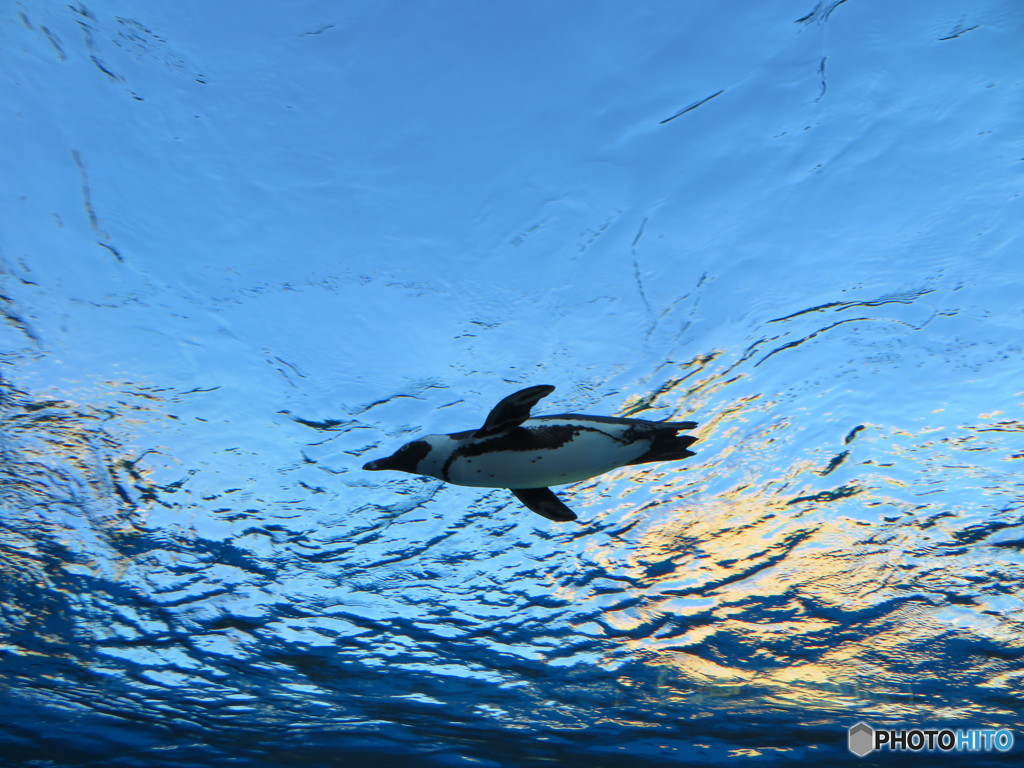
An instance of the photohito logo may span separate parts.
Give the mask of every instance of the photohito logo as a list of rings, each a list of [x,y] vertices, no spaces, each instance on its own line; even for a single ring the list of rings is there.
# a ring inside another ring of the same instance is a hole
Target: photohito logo
[[[1007,729],[906,729],[876,729],[863,722],[859,722],[848,729],[848,750],[861,758],[875,751],[886,749],[894,751],[917,751],[970,752],[993,751],[1005,752],[1011,749],[1014,743],[1013,732]]]

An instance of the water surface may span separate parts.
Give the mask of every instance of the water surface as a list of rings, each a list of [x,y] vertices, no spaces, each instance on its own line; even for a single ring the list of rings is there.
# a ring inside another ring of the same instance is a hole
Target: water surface
[[[149,8],[110,2],[11,5],[0,17],[3,226],[0,248],[0,749],[11,766],[550,765],[880,764],[846,751],[851,724],[1009,728],[1024,742],[1024,480],[1021,143],[1024,12],[1007,2],[639,3],[271,3],[235,8],[192,2]],[[559,490],[581,522],[556,525],[524,510],[507,493],[360,471],[361,465],[422,433],[475,428],[501,396],[541,382],[558,388],[537,410],[700,421],[694,459],[621,470]],[[971,756],[971,765],[1015,765],[1015,753]]]

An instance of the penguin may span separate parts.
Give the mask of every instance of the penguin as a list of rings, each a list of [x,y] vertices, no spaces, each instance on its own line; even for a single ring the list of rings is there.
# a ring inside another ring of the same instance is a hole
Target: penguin
[[[548,384],[525,388],[499,401],[479,429],[439,435],[427,435],[403,446],[391,456],[365,463],[364,471],[396,470],[436,478],[453,484],[475,487],[506,488],[528,509],[554,522],[576,521],[577,517],[548,487],[577,482],[623,466],[684,459],[695,454],[688,449],[698,438],[676,432],[696,428],[697,422],[659,422],[636,419],[575,414],[530,417],[531,409],[556,388]]]

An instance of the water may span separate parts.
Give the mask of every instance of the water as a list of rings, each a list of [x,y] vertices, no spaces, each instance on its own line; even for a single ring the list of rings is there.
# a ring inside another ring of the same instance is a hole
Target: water
[[[639,4],[290,3],[249,6],[21,3],[0,16],[3,102],[0,377],[3,472],[0,530],[0,758],[5,766],[149,766],[572,765],[889,764],[887,753],[857,759],[847,749],[847,729],[859,720],[881,727],[1009,728],[1018,742],[1010,753],[903,756],[921,764],[1016,765],[1024,738],[1024,480],[1021,140],[1024,12],[1010,2],[643,3]],[[360,471],[361,465],[421,433],[474,428],[501,396],[539,382],[558,387],[537,409],[699,420],[698,455],[684,463],[644,465],[559,489],[582,523],[558,525],[526,512],[505,493]]]

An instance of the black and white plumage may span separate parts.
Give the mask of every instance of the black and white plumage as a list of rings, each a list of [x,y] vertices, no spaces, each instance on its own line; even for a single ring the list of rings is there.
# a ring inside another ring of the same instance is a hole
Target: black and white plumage
[[[577,517],[548,487],[583,480],[625,465],[684,459],[695,454],[688,449],[698,438],[676,432],[696,428],[696,422],[657,422],[638,419],[571,414],[530,417],[532,407],[556,388],[540,384],[517,392],[498,402],[479,429],[443,435],[429,435],[407,444],[389,457],[366,463],[364,470],[396,470],[437,478],[457,485],[508,488],[529,509],[553,521],[572,521]]]

